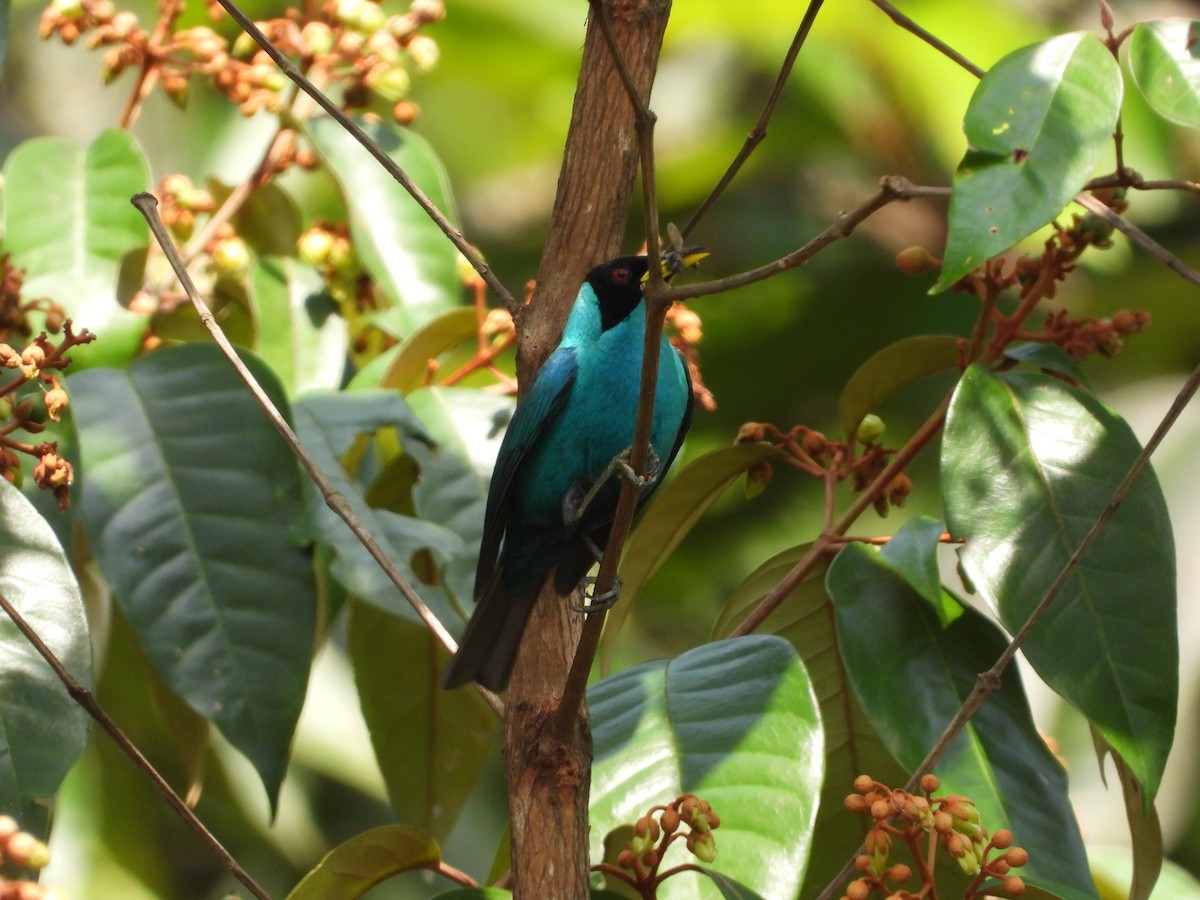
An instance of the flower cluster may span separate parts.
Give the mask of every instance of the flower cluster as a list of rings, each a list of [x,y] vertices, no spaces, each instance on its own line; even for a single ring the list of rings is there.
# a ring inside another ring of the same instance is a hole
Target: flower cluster
[[[963,896],[968,900],[987,894],[983,882],[997,878],[1009,896],[1024,892],[1024,880],[1012,871],[1025,865],[1030,857],[1024,849],[1012,846],[1013,836],[1008,829],[998,829],[990,838],[970,797],[953,794],[935,797],[940,785],[937,777],[929,773],[921,778],[919,794],[886,786],[867,775],[860,775],[854,782],[855,792],[845,798],[846,809],[869,816],[871,822],[861,852],[854,864],[860,875],[848,884],[842,900],[865,900],[874,893],[895,900],[907,900],[928,895],[934,882],[933,862],[935,850],[946,852],[972,880]],[[896,842],[907,846],[923,886],[914,892],[900,887],[913,879],[914,869],[906,864],[888,862]]]
[[[0,816],[0,865],[13,870],[41,870],[49,864],[50,856],[47,846],[31,834],[21,830],[16,820],[9,816]],[[62,896],[55,891],[28,880],[12,880],[0,875],[0,900],[57,900]]]
[[[633,825],[633,836],[617,856],[616,866],[601,864],[592,868],[617,878],[644,893],[685,867],[677,867],[660,873],[659,868],[670,844],[679,839],[684,838],[686,849],[705,864],[715,860],[716,850],[714,831],[720,826],[720,818],[708,802],[692,794],[684,794],[667,805],[653,807]]]

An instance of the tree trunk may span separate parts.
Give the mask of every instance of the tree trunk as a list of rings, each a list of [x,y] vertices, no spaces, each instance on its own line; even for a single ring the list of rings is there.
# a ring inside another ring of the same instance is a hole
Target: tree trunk
[[[586,898],[588,891],[588,799],[592,747],[585,709],[581,710],[577,727],[562,741],[550,729],[580,634],[583,617],[569,609],[570,598],[556,595],[551,585],[543,590],[526,631],[507,693],[505,751],[510,809],[513,886],[517,898]],[[578,288],[590,266],[619,254],[638,160],[634,113],[595,15],[589,18],[582,63],[552,218],[533,301],[518,321],[518,370],[523,387],[555,346]],[[642,98],[649,96],[670,8],[670,0],[605,0],[619,47]]]

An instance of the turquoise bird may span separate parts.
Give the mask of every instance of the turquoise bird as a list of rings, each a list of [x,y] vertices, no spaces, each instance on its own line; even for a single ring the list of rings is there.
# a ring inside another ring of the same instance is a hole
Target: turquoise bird
[[[580,584],[606,543],[620,488],[620,475],[613,475],[613,461],[632,445],[637,411],[646,323],[646,306],[642,292],[649,265],[644,255],[613,259],[591,270],[580,288],[559,345],[537,373],[531,387],[517,407],[503,439],[490,485],[474,589],[477,605],[443,681],[448,689],[474,681],[496,692],[505,689],[525,626],[543,583],[553,570],[556,591],[565,595]],[[685,361],[664,336],[659,347],[659,368],[651,430],[651,449],[657,466],[638,503],[648,499],[676,456],[689,425],[693,406],[691,381]],[[664,255],[665,278],[707,255],[696,247]]]

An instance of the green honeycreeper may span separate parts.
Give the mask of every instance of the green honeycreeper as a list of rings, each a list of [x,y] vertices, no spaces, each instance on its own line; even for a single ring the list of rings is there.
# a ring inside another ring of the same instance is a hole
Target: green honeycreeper
[[[646,256],[621,257],[597,266],[587,276],[578,293],[558,347],[538,371],[529,390],[518,405],[503,439],[490,485],[474,591],[477,604],[443,684],[449,689],[474,681],[497,692],[507,685],[521,638],[540,589],[552,570],[557,593],[568,594],[596,562],[595,549],[606,544],[619,493],[619,476],[612,476],[612,464],[633,442],[642,367],[646,312],[642,288],[649,268]],[[664,336],[659,347],[659,367],[651,429],[651,448],[657,467],[639,499],[639,505],[649,497],[676,456],[693,415],[692,386],[685,361]],[[691,247],[664,257],[664,277],[708,254]],[[600,479],[605,479],[585,505],[584,499]]]

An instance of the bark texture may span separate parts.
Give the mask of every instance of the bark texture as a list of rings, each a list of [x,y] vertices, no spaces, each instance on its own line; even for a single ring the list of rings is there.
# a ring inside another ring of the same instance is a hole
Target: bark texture
[[[585,709],[581,711],[576,729],[561,737],[550,729],[580,634],[583,617],[569,608],[570,598],[557,596],[551,586],[543,589],[526,632],[506,697],[505,752],[510,808],[513,886],[516,897],[534,900],[586,898],[588,875],[588,798],[592,746]],[[578,287],[592,265],[620,254],[638,157],[635,115],[594,13],[589,19],[579,79],[550,228],[533,299],[519,319],[518,372],[524,386],[556,344]],[[605,0],[615,35],[635,84],[644,100],[649,96],[670,9],[670,0]]]

